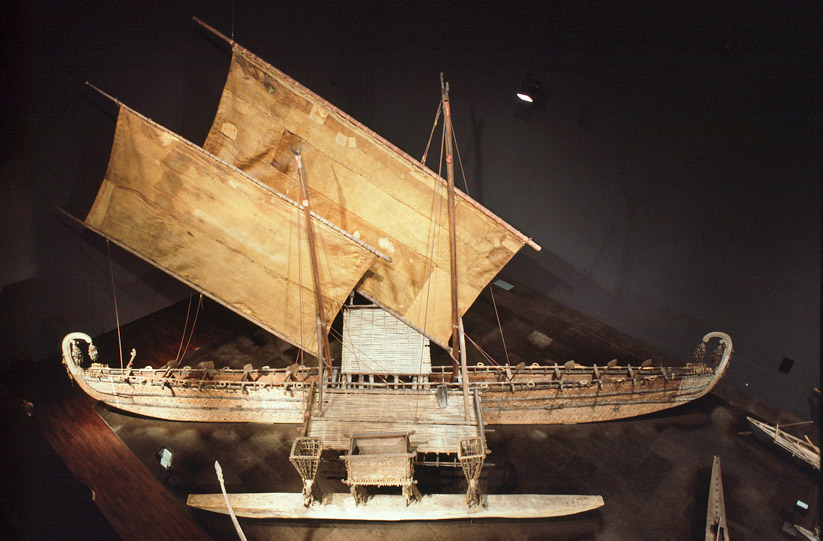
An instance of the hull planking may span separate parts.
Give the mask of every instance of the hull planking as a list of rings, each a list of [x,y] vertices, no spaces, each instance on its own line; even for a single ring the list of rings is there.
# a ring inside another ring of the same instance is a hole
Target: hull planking
[[[726,370],[731,352],[731,340],[720,333],[712,333],[705,339],[720,338],[723,352],[717,365],[691,363],[682,368],[646,367],[574,367],[535,365],[517,370],[513,367],[474,366],[469,368],[470,391],[479,393],[484,424],[562,424],[607,421],[651,413],[680,405],[703,396],[711,390]],[[119,369],[92,362],[90,368],[83,368],[84,353],[75,344],[91,344],[91,338],[82,333],[71,333],[63,341],[63,358],[70,375],[88,395],[118,409],[142,415],[176,421],[292,423],[303,423],[310,386],[317,382],[316,368],[292,372],[287,369],[217,370],[211,368]],[[373,395],[436,395],[438,388],[445,386],[450,401],[463,401],[460,383],[447,383],[449,369],[434,370],[426,383],[401,381],[394,383],[326,383],[323,409],[337,397],[365,391]]]

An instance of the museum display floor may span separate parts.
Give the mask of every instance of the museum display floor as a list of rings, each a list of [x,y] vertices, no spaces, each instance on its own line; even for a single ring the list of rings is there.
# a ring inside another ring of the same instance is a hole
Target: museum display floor
[[[703,537],[712,457],[720,455],[728,526],[732,539],[792,539],[783,524],[794,523],[812,529],[819,521],[819,474],[755,440],[748,432],[747,414],[782,424],[795,420],[721,382],[714,392],[694,402],[656,414],[620,421],[580,425],[494,426],[488,436],[489,458],[480,482],[488,493],[600,494],[606,506],[580,515],[542,520],[499,520],[387,523],[239,519],[248,539],[697,539]],[[188,493],[219,492],[213,463],[219,459],[229,492],[300,492],[301,481],[287,459],[298,425],[280,425],[168,422],[124,413],[91,400],[69,381],[57,355],[34,364],[19,364],[3,374],[2,427],[2,528],[16,538],[236,539],[229,517],[184,507]],[[606,361],[616,357],[629,362],[660,356],[649,348],[567,308],[516,286],[511,292],[495,289],[497,307],[506,335],[509,360]],[[295,351],[208,300],[198,321],[187,365],[209,357],[222,359],[214,364],[242,365],[254,358],[292,360]],[[139,350],[136,365],[161,365],[177,352],[188,305],[185,301],[122,328],[123,348]],[[464,318],[471,336],[500,361],[506,354],[497,343],[495,309],[485,294]],[[418,467],[416,475],[422,493],[466,491],[462,471]],[[344,492],[342,464],[323,461],[317,478],[321,489]],[[162,470],[154,454],[163,446],[173,452],[172,468]],[[101,352],[117,352],[116,333],[95,340]],[[805,516],[795,504],[799,499],[810,507]],[[817,429],[808,424],[795,432],[811,434]]]

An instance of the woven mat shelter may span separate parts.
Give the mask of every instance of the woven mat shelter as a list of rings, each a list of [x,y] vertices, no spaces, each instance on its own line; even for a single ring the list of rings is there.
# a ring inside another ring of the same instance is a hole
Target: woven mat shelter
[[[343,374],[414,375],[418,376],[431,374],[431,364],[429,340],[400,320],[377,306],[347,306],[344,311],[344,325],[341,370]]]

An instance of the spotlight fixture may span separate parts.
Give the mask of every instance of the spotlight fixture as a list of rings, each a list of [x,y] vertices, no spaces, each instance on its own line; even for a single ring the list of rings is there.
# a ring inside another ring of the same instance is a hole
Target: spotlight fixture
[[[528,74],[522,84],[520,89],[517,93],[517,97],[524,102],[533,103],[537,94],[538,84],[539,84],[536,78],[530,74]]]

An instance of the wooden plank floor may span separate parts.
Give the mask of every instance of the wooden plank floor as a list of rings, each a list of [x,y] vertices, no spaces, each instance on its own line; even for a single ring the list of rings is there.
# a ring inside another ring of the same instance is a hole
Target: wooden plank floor
[[[91,490],[75,478],[58,455],[47,442],[32,414],[31,405],[22,401],[9,389],[4,381],[0,385],[0,458],[0,531],[5,539],[93,539],[100,541],[120,538],[92,499]]]
[[[32,401],[34,405],[34,416],[46,439],[65,462],[76,479],[88,488],[92,499],[115,530],[123,539],[183,539],[192,540],[209,539],[209,537],[187,512],[150,473],[144,465],[104,422],[94,409],[94,401],[79,389],[55,382],[48,386],[50,392],[38,393]]]
[[[309,425],[308,436],[323,438],[325,448],[345,450],[349,447],[349,435],[368,433],[412,433],[410,438],[412,445],[420,452],[457,453],[460,439],[477,437],[477,427],[474,407],[469,407],[469,419],[464,418],[463,396],[451,395],[445,408],[439,408],[436,394],[433,389],[419,392],[413,391],[389,394],[364,391],[357,393],[327,393],[322,417],[312,416]]]
[[[89,496],[122,539],[173,539],[198,540],[211,538],[191,517],[184,506],[169,494],[167,490],[101,418],[94,409],[95,401],[70,382],[57,356],[38,363],[33,372],[31,366],[20,366],[7,375],[8,384],[19,397],[33,404],[33,415],[45,438],[62,459],[76,479],[89,490]],[[169,333],[164,340],[164,330],[172,327],[168,322],[186,317],[179,307],[158,312],[152,319],[159,325],[152,330],[138,323],[125,326],[122,333],[125,339],[138,341],[141,334],[154,339],[139,342],[153,344],[155,350],[142,358],[145,363],[159,366],[176,354],[178,338]],[[203,331],[193,345],[214,337],[208,331],[218,326],[206,318]],[[97,342],[108,348],[114,343],[116,349],[116,334],[110,334]]]

